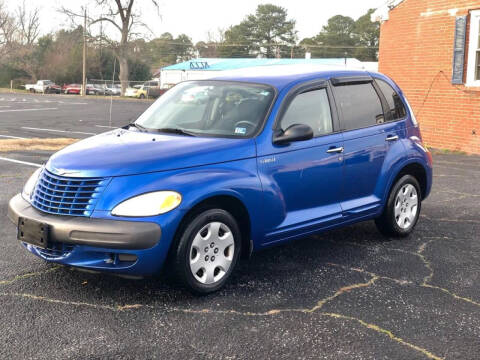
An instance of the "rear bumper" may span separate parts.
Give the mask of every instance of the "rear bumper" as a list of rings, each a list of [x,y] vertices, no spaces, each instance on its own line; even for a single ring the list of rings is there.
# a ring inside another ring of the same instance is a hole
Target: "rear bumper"
[[[19,217],[32,219],[47,224],[49,228],[50,237],[51,241],[73,245],[82,245],[109,249],[132,250],[140,250],[152,248],[158,243],[161,237],[161,229],[159,225],[155,223],[134,221],[122,221],[81,217],[53,215],[43,213],[35,209],[26,201],[22,198],[21,194],[18,194],[10,200],[8,208],[8,216],[13,223],[17,226]]]

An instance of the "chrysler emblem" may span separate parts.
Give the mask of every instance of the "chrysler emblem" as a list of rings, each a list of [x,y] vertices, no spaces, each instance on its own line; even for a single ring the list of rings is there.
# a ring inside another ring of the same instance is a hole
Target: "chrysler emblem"
[[[60,176],[66,175],[69,174],[78,173],[78,171],[69,171],[65,169],[57,168],[52,167],[52,171],[56,174]]]

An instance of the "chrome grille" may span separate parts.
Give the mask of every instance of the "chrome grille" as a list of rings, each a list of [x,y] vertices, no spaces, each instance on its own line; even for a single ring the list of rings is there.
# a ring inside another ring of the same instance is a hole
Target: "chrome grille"
[[[66,177],[55,175],[46,170],[43,170],[36,185],[32,200],[32,205],[39,210],[49,213],[54,214],[76,216],[90,216],[95,207],[97,201],[103,191],[108,183],[109,178],[82,178]]]

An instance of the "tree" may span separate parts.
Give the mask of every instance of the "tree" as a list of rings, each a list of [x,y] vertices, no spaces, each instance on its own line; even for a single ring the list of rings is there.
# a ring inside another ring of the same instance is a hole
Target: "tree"
[[[39,59],[35,57],[36,44],[35,43],[39,35],[39,28],[40,24],[39,13],[39,8],[33,8],[28,12],[24,1],[17,9],[15,13],[5,27],[13,26],[7,40],[7,48],[9,55],[9,61],[13,62],[16,67],[26,72],[35,80],[38,74],[38,70],[40,65]]]
[[[282,7],[270,4],[264,4],[257,7],[255,14],[248,15],[240,24],[230,27],[225,33],[225,41],[219,46],[219,53],[221,57],[249,57],[258,56],[270,58],[286,56],[290,57],[290,48],[295,45],[297,38],[295,27],[295,21],[287,18],[287,11]]]
[[[351,57],[355,44],[355,40],[353,33],[355,25],[355,21],[351,18],[340,15],[336,15],[328,20],[328,24],[324,26],[319,34],[313,38],[303,40],[302,44],[314,45],[308,49],[312,54],[313,57],[328,58],[332,58]]]
[[[184,34],[180,34],[174,41],[174,51],[177,57],[176,62],[180,62],[189,60],[190,59],[194,56],[194,49],[192,41],[188,36]]]
[[[23,2],[17,9],[17,24],[19,28],[19,43],[26,45],[31,45],[35,42],[39,35],[39,29],[40,25],[39,12],[40,12],[39,8],[34,8],[28,13],[24,0]]]
[[[149,42],[150,53],[150,57],[153,67],[162,67],[168,65],[174,64],[181,61],[186,61],[194,56],[194,49],[192,41],[187,35],[183,34],[180,35],[175,39],[171,33],[167,32],[162,34],[159,38],[154,39]]]
[[[109,38],[102,31],[97,35],[90,34],[91,38],[98,41],[103,41],[108,44],[114,53],[118,61],[120,70],[119,75],[121,83],[121,93],[123,96],[128,85],[129,73],[128,61],[131,50],[131,42],[140,35],[138,31],[141,27],[148,29],[147,25],[140,20],[140,13],[134,10],[134,4],[135,0],[90,0],[95,2],[96,7],[100,9],[100,14],[95,17],[89,17],[89,27],[95,24],[99,23],[111,26],[119,32],[120,40],[116,41]],[[61,11],[77,22],[84,15],[62,7]],[[156,0],[151,1],[158,11],[158,4]]]
[[[13,43],[13,37],[16,30],[15,20],[7,10],[4,5],[4,3],[0,1],[0,56],[1,54],[3,59],[8,52],[8,46]]]
[[[355,24],[354,35],[357,41],[357,45],[364,47],[355,50],[354,56],[359,60],[364,61],[377,61],[378,55],[378,50],[380,31],[380,22],[371,22],[371,15],[376,9],[370,9],[366,14],[362,16],[357,20]]]
[[[250,38],[250,32],[244,23],[238,25],[232,26],[224,32],[224,41],[219,45],[218,52],[219,57],[226,58],[244,57],[246,58],[255,56],[253,53],[253,47]]]
[[[292,46],[296,43],[297,37],[295,27],[295,20],[291,19],[287,19],[287,11],[282,7],[270,4],[258,5],[255,15],[248,16],[244,26],[250,30],[251,38],[255,48],[261,56],[269,58],[282,56],[282,46]]]
[[[375,10],[370,10],[356,21],[351,18],[340,15],[337,15],[329,19],[327,25],[323,26],[319,34],[314,37],[304,39],[299,43],[305,50],[311,52],[313,57],[326,58],[351,57],[355,57],[363,61],[369,60],[376,61],[379,35],[379,23],[374,23],[370,21],[370,15]]]
[[[195,44],[195,51],[198,53],[199,57],[206,58],[214,58],[218,57],[217,44],[213,42],[210,42],[200,41]]]

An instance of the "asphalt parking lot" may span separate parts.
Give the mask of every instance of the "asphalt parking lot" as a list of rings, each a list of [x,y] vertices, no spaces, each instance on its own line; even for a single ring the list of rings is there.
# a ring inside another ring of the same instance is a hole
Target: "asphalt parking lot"
[[[476,359],[480,351],[480,175],[480,157],[452,154],[435,154],[434,159],[434,185],[431,197],[423,203],[422,215],[415,232],[406,239],[386,239],[377,232],[371,221],[264,251],[241,263],[232,280],[222,292],[204,297],[195,297],[159,278],[140,280],[128,280],[101,274],[90,274],[45,263],[24,250],[16,239],[15,228],[6,218],[8,200],[20,190],[34,167],[0,160],[0,314],[0,358],[87,358],[91,359],[110,358],[126,359],[147,358],[180,359]],[[105,112],[109,100],[62,97],[51,97],[58,104],[38,105],[16,103],[0,93],[0,136],[30,137],[43,135],[55,136],[55,132],[26,129],[22,127],[56,129],[70,132],[97,133],[106,130],[94,125],[111,126]],[[117,100],[113,104],[112,126],[123,125],[150,104]],[[0,153],[1,157],[40,163],[48,157],[48,152],[29,153]],[[5,110],[26,109],[33,106],[57,109],[17,112],[1,112]],[[62,137],[85,137],[89,134],[57,133]],[[31,101],[51,98],[16,94]]]

